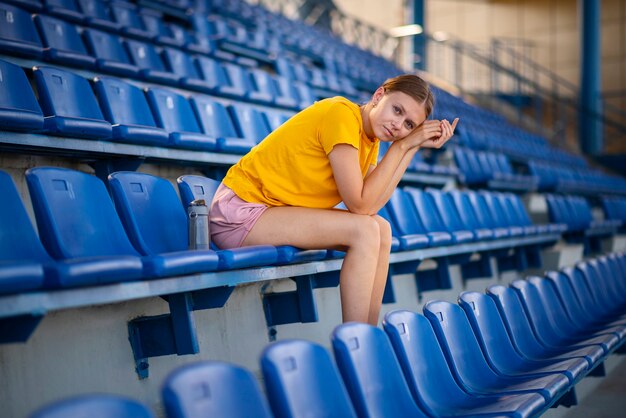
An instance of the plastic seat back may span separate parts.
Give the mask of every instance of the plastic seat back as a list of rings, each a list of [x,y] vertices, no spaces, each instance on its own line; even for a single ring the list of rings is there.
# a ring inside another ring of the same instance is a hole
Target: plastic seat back
[[[15,130],[22,131],[39,130],[43,128],[43,114],[32,89],[28,79],[21,67],[6,61],[0,59],[0,129],[5,130]]]
[[[168,180],[147,174],[134,172],[115,172],[108,177],[112,195],[117,210],[133,245],[144,255],[149,255],[186,250],[188,246],[187,218],[185,210],[173,186]]]
[[[98,67],[108,71],[112,71],[126,75],[134,76],[138,71],[137,67],[131,64],[130,59],[119,38],[119,37],[109,34],[105,32],[91,29],[86,29],[83,33],[84,39],[92,54],[96,57]]]
[[[422,223],[428,232],[441,232],[448,231],[439,214],[436,206],[430,195],[420,189],[408,187],[403,190],[411,197],[416,208]]]
[[[268,418],[272,417],[269,407],[252,373],[242,367],[222,362],[202,362],[183,366],[174,371],[165,379],[162,389],[162,400],[168,418],[204,418],[208,417],[223,418],[247,418],[251,417]]]
[[[348,418],[356,416],[345,386],[334,363],[329,354],[322,346],[310,342],[298,340],[288,340],[275,343],[268,346],[261,356],[261,365],[268,398],[275,416],[284,418],[299,416]]]
[[[473,388],[479,388],[493,381],[494,373],[489,367],[476,338],[473,334],[471,326],[462,308],[457,305],[443,301],[430,301],[424,307],[424,315],[430,322],[446,356],[448,363],[458,376],[459,382]]]
[[[147,97],[154,114],[157,125],[169,132],[178,132],[201,133],[200,127],[193,112],[190,104],[186,98],[181,95],[169,90],[158,88],[150,88],[147,92]]]
[[[331,339],[333,349],[338,366],[349,393],[358,416],[371,416],[388,418],[397,417],[426,417],[414,401],[390,342],[385,333],[381,329],[365,324],[352,322],[338,326],[333,332]]]
[[[510,284],[518,295],[526,313],[535,332],[540,341],[549,346],[558,346],[563,344],[562,340],[565,334],[561,331],[561,326],[566,326],[563,324],[558,324],[555,319],[551,311],[549,311],[542,301],[537,289],[533,284],[525,280],[516,280]]]
[[[150,409],[138,401],[115,395],[84,395],[62,400],[43,407],[34,413],[30,418],[64,418],[68,417],[113,418],[154,418],[155,416]]]
[[[432,327],[425,317],[416,313],[408,311],[393,311],[386,314],[383,323],[384,329],[390,339],[412,393],[422,409],[432,416],[437,416],[439,411],[445,410],[450,403],[459,400],[465,399],[469,396],[462,390],[456,382],[438,342]]]
[[[426,230],[418,216],[417,212],[411,198],[406,191],[396,188],[386,206],[388,210],[389,214],[401,235],[420,234],[425,234]]]
[[[465,225],[470,229],[476,230],[477,229],[483,229],[486,227],[480,221],[477,217],[474,207],[472,205],[468,195],[464,193],[457,190],[455,191],[450,191],[447,193],[450,198],[453,202],[458,212],[459,216],[463,223]]]
[[[151,44],[128,39],[125,42],[131,61],[139,68],[154,71],[166,72],[165,66],[161,57],[160,56]]]
[[[234,123],[243,137],[254,140],[258,144],[271,132],[263,115],[257,110],[249,106],[233,104],[228,107]]]
[[[110,138],[112,133],[111,124],[105,120],[92,89],[87,80],[73,73],[56,68],[46,67],[35,67],[34,75],[40,103],[45,116],[44,123],[44,129],[56,134],[78,137]]]
[[[41,167],[27,170],[26,177],[39,231],[41,240],[47,250],[54,258],[61,259],[108,255],[138,255],[128,239],[104,183],[94,176],[65,168]]]
[[[181,199],[184,207],[188,206],[190,202],[196,199],[204,199],[208,206],[212,203],[213,197],[221,182],[207,177],[192,175],[185,175],[178,178],[177,181]]]
[[[4,3],[0,3],[0,50],[7,53],[40,58],[43,54],[43,47],[38,33],[29,13],[21,9]]]
[[[94,57],[90,56],[82,39],[75,26],[62,20],[42,15],[36,15],[35,20],[40,32],[44,46],[44,55],[51,60],[75,66],[92,67],[96,61]]]
[[[459,297],[459,304],[465,312],[471,324],[474,334],[479,342],[487,360],[494,369],[504,373],[510,370],[514,372],[518,365],[523,365],[525,361],[516,350],[507,331],[503,320],[493,299],[489,298],[486,294],[475,292],[463,292]]]
[[[427,189],[428,194],[435,205],[436,209],[448,231],[456,231],[469,230],[470,228],[463,223],[457,209],[454,205],[453,201],[448,197],[446,193],[436,189]]]
[[[113,125],[113,138],[128,140],[132,142],[165,145],[168,141],[168,134],[162,129],[157,127],[155,120],[143,90],[120,79],[107,77],[99,77],[94,80],[95,91],[105,118]]]

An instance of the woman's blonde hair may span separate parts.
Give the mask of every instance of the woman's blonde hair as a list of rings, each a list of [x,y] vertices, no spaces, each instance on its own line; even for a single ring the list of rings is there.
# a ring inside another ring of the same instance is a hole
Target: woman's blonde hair
[[[427,118],[431,113],[434,106],[434,98],[429,86],[423,79],[416,75],[410,74],[404,74],[386,80],[382,85],[386,92],[400,91],[410,96],[418,103],[424,105]]]

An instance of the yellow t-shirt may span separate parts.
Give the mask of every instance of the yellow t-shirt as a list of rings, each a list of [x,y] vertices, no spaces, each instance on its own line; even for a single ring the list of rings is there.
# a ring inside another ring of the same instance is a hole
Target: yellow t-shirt
[[[265,138],[236,164],[230,168],[223,182],[242,199],[248,202],[261,203],[270,206],[298,206],[316,208],[331,208],[337,205],[341,200],[334,178],[328,155],[336,144],[350,144],[358,150],[359,162],[364,178],[371,164],[376,166],[379,146],[379,140],[372,141],[364,134],[359,106],[342,97],[335,97],[319,101],[294,116]]]

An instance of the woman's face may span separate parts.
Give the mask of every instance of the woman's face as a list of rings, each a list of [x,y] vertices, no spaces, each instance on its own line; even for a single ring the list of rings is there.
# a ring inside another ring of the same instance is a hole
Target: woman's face
[[[410,96],[400,91],[386,92],[380,89],[375,92],[372,98],[372,102],[377,105],[372,107],[369,116],[372,134],[380,140],[386,142],[390,142],[401,139],[405,137],[426,120],[426,112],[423,104],[418,103]]]

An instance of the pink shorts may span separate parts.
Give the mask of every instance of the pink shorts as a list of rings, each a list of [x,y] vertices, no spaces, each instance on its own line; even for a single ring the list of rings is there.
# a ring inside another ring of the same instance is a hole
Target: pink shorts
[[[240,247],[249,232],[263,213],[269,207],[263,204],[246,202],[240,198],[229,188],[222,183],[218,188],[214,196],[209,214],[211,241],[221,249],[228,249]]]

